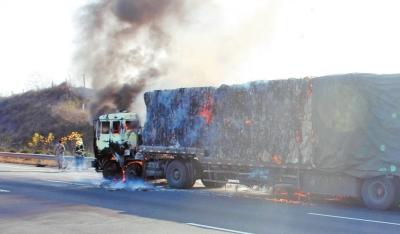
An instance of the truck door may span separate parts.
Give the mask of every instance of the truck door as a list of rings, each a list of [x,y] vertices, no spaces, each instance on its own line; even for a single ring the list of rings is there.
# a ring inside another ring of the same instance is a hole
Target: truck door
[[[97,131],[97,146],[99,150],[109,147],[110,133],[110,121],[100,121],[98,125],[99,129]]]
[[[125,124],[125,127],[127,139],[128,144],[133,148],[137,146],[138,144],[138,136],[137,132],[140,127],[140,124],[138,120],[127,120]]]
[[[114,120],[113,122],[112,120],[111,136],[111,140],[114,142],[121,144],[124,139],[121,133],[122,128],[121,127],[121,121],[119,120]]]

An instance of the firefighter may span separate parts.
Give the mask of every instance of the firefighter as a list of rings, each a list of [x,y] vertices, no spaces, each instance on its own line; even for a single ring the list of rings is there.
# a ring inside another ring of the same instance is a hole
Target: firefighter
[[[81,170],[83,166],[84,156],[84,146],[82,140],[78,140],[76,143],[75,152],[75,162],[76,168],[77,170]]]
[[[55,147],[55,155],[57,158],[58,165],[58,169],[65,169],[65,161],[64,157],[65,147],[62,141],[63,140],[59,140]]]

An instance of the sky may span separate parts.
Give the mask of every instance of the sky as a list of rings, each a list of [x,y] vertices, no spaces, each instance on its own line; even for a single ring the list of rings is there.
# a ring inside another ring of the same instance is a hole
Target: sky
[[[9,95],[12,93],[18,93],[31,88],[50,86],[52,82],[56,84],[66,80],[70,75],[70,66],[72,53],[74,48],[75,32],[73,18],[76,11],[82,1],[74,0],[55,1],[51,0],[34,0],[36,1],[24,0],[17,1],[9,0],[2,0],[0,7],[0,29],[1,33],[0,46],[0,75],[2,83],[0,90],[0,94],[5,95]]]
[[[210,4],[206,4],[193,19],[194,24],[189,32],[193,38],[199,38],[199,48],[208,48],[202,51],[203,56],[208,54],[214,70],[221,68],[219,73],[209,72],[208,76],[216,76],[211,85],[226,83],[231,84],[263,79],[279,79],[355,72],[368,73],[400,73],[399,59],[400,53],[400,32],[399,28],[400,16],[400,2],[393,0],[378,0],[374,1],[364,0],[305,0],[301,1],[291,0],[209,0]],[[77,44],[78,26],[75,17],[79,8],[88,1],[80,0],[66,0],[62,1],[46,0],[2,0],[0,7],[0,75],[2,83],[0,87],[0,95],[6,96],[35,88],[47,87],[67,80],[77,85],[82,85],[82,76],[86,71],[76,71],[72,58]],[[225,40],[224,46],[206,39],[212,35],[222,35]],[[199,65],[201,71],[201,66],[195,60],[190,66]],[[191,69],[187,72],[196,73],[196,69]],[[209,43],[208,47],[200,43]]]

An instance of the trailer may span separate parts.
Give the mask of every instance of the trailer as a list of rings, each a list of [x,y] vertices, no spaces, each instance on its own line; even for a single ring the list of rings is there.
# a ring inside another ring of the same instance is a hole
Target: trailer
[[[252,82],[241,85],[177,89],[173,90],[157,90],[145,93],[146,121],[142,128],[136,113],[116,113],[103,115],[94,121],[96,171],[102,171],[106,179],[167,179],[169,186],[176,188],[191,188],[199,178],[206,187],[223,187],[230,179],[242,184],[269,186],[273,188],[285,188],[289,191],[301,190],[308,193],[361,198],[366,206],[376,209],[388,209],[398,204],[400,197],[400,143],[400,75],[347,74],[343,75],[312,78]]]

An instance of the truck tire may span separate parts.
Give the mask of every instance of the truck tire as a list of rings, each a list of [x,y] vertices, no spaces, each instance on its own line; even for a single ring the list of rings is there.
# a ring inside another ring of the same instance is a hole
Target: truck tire
[[[188,188],[192,188],[195,183],[197,178],[196,174],[197,172],[195,162],[191,160],[189,160],[185,162],[185,165],[187,169],[188,174],[188,178],[187,183],[185,187]]]
[[[166,175],[169,186],[173,188],[177,188],[181,189],[189,187],[188,186],[191,182],[192,178],[190,178],[187,167],[183,161],[176,159],[175,158],[168,166],[166,171]]]
[[[117,162],[113,160],[109,160],[105,162],[103,166],[103,178],[107,180],[121,180],[122,178],[122,172],[121,168]]]
[[[141,179],[142,175],[142,167],[137,163],[132,163],[128,165],[127,166],[125,170],[125,177],[127,181],[138,180],[136,179]]]
[[[396,207],[400,207],[400,177],[396,177],[395,180],[396,190],[395,201],[393,205],[396,209]]]
[[[374,209],[385,210],[391,208],[394,204],[396,200],[396,186],[394,180],[383,177],[374,177],[376,178],[367,179],[363,182],[361,191],[362,199],[365,205],[370,208]]]

